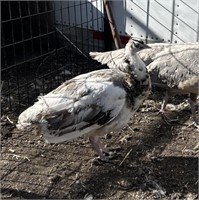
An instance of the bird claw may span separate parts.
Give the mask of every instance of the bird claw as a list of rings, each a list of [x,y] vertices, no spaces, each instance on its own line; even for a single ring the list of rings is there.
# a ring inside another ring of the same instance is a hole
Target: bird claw
[[[98,165],[102,165],[104,163],[112,163],[110,160],[116,157],[118,155],[115,155],[115,152],[109,152],[109,155],[107,155],[104,153],[103,155],[93,158],[90,160],[91,164],[91,168],[93,164]]]
[[[98,157],[99,159],[106,162],[110,160],[111,159],[115,158],[117,155],[115,151],[111,151],[107,152],[108,151],[104,152],[103,151],[103,155]]]
[[[126,135],[120,139],[119,142],[122,144],[127,143],[128,139],[131,138],[129,135]]]
[[[100,143],[99,138],[96,136],[90,136],[89,139],[95,150],[98,155],[100,160],[103,161],[105,161],[106,162],[115,157],[115,152],[110,152],[104,145]]]
[[[198,130],[199,132],[199,125],[195,122],[193,122],[186,127],[192,127],[192,126]]]
[[[161,110],[158,112],[159,116],[160,114],[163,120],[164,121],[168,124],[166,125],[171,125],[172,122],[176,122],[179,120],[177,119],[170,119],[167,115],[166,117],[165,111]]]

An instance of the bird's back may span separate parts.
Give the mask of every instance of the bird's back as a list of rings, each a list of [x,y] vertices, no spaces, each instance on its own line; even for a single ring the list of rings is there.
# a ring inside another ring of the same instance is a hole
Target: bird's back
[[[112,131],[110,129],[116,130],[122,127],[128,122],[130,115],[134,113],[144,99],[142,92],[136,92],[136,85],[135,83],[128,74],[120,72],[110,69],[106,70],[100,70],[81,75],[67,81],[57,88],[46,95],[40,97],[36,103],[21,114],[18,119],[18,128],[22,129],[34,124],[40,127],[47,141],[51,143],[58,143],[81,136],[91,134],[99,129],[105,128],[104,133],[107,131]],[[141,97],[142,95],[142,100],[138,103],[136,99]],[[131,90],[135,93],[128,94]],[[131,101],[135,99],[135,103]],[[113,121],[117,118],[116,122]],[[143,92],[148,92],[148,90]]]
[[[199,73],[199,43],[187,43],[179,44],[157,43],[152,44],[148,44],[151,48],[142,50],[137,53],[140,57],[145,63],[150,74],[152,83],[153,84],[167,89],[174,88],[180,92],[189,93],[189,92],[198,93],[198,87],[199,83],[198,79]],[[91,52],[90,54],[92,58],[104,64],[108,64],[109,68],[114,68],[119,65],[123,64],[124,53],[124,49],[120,49],[118,50],[100,53],[96,52]]]
[[[154,61],[149,65],[148,64],[147,68],[151,76],[152,82],[155,83],[161,83],[162,85],[166,85],[170,88],[174,88],[179,89],[187,93],[187,89],[189,92],[197,93],[198,89],[197,85],[199,84],[199,46],[189,45],[186,45],[182,46],[171,46],[163,51],[156,54]]]

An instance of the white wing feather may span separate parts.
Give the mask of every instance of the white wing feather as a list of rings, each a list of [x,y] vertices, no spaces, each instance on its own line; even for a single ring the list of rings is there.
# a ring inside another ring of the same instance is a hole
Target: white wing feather
[[[191,47],[198,48],[199,51],[199,43],[186,43],[180,44],[160,43],[152,43],[154,44],[149,44],[147,45],[151,47],[151,49],[144,49],[140,51],[137,53],[140,57],[145,63],[147,65],[154,61],[157,57],[157,54],[162,53],[164,53],[165,50],[172,49],[177,51],[182,48],[189,48]],[[118,64],[122,64],[125,52],[124,53],[124,48],[116,50],[105,52],[91,52],[88,54],[92,57],[91,58],[103,64],[107,64],[109,68],[116,68]]]
[[[104,119],[104,115],[108,114],[106,123],[108,123],[119,115],[125,104],[126,91],[119,87],[114,85],[110,79],[111,75],[103,77],[99,75],[99,71],[81,75],[61,85],[61,86],[44,96],[39,97],[39,100],[32,106],[23,112],[19,117],[17,127],[22,129],[32,124],[39,124],[43,130],[44,136],[48,142],[58,143],[67,140],[69,140],[88,133],[101,127],[100,120]],[[111,70],[106,70],[104,74],[111,73]],[[93,84],[94,80],[96,84]],[[96,74],[96,76],[92,76]]]
[[[170,88],[177,87],[180,89],[185,89],[187,88],[192,92],[196,93],[196,90],[198,90],[197,84],[199,84],[199,43],[194,43],[173,44],[165,43],[160,43],[148,44],[152,49],[143,49],[137,53],[140,57],[145,63],[151,77],[152,84],[167,88],[170,87]],[[103,64],[107,64],[109,68],[117,68],[117,66],[124,65],[123,59],[124,57],[124,49],[120,49],[112,51],[100,53],[96,52],[90,52],[91,58],[100,62]]]

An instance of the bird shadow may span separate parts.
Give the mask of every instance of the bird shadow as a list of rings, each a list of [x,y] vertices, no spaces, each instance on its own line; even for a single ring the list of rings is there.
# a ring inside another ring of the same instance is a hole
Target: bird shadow
[[[40,195],[33,192],[29,192],[27,191],[21,190],[10,188],[3,188],[2,186],[1,191],[1,195],[7,196],[8,198],[12,197],[13,198],[18,197],[26,199],[42,199],[46,197],[44,195]]]
[[[51,184],[46,185],[46,189],[43,194],[33,190],[31,191],[2,187],[2,194],[14,197],[19,197],[27,199],[39,199],[43,198],[56,199],[64,198],[75,199],[80,199],[87,194],[92,194],[94,198],[98,198],[102,199],[112,195],[117,192],[125,193],[142,191],[145,192],[156,191],[160,198],[166,195],[170,195],[174,192],[179,193],[184,192],[197,194],[197,167],[197,158],[189,156],[185,157],[180,153],[175,156],[162,156],[161,154],[170,143],[178,137],[177,129],[174,128],[185,123],[189,117],[187,111],[173,112],[171,117],[179,116],[180,124],[174,124],[168,125],[160,118],[149,123],[144,128],[136,132],[136,136],[123,145],[120,154],[114,159],[106,163],[94,163],[90,168],[87,159],[90,159],[90,154],[84,143],[80,153],[79,142],[66,144],[42,147],[37,147],[36,155],[31,157],[29,165],[41,162],[45,166],[49,167],[56,162],[64,165],[59,166],[57,170],[51,174],[60,174],[60,176],[53,176],[53,180]],[[66,187],[65,185],[71,177],[78,173],[82,174],[79,179],[77,176],[77,180],[72,181],[72,185]],[[107,139],[107,143],[111,146],[118,142],[118,135],[114,138]],[[65,186],[65,190],[69,190],[70,194],[64,196],[62,186]],[[28,169],[27,173],[34,173],[38,173]],[[16,184],[23,183],[19,180]],[[65,158],[66,154],[71,156]],[[139,142],[134,142],[137,138]],[[19,166],[14,170],[19,170]],[[138,124],[132,126],[136,127]],[[76,166],[77,163],[81,165]]]
[[[96,198],[104,198],[111,195],[110,191],[118,190],[127,192],[132,191],[149,191],[154,190],[162,197],[165,195],[172,195],[173,192],[178,193],[189,192],[197,194],[197,173],[198,169],[196,157],[183,157],[181,154],[176,156],[159,156],[170,142],[177,137],[176,130],[170,125],[166,124],[161,119],[155,121],[150,127],[146,127],[149,134],[145,134],[141,139],[140,143],[135,145],[130,142],[127,143],[125,151],[129,153],[128,158],[122,163],[123,158],[120,155],[116,162],[106,163],[98,168],[94,168],[90,175],[84,183],[84,191],[80,190],[71,196],[74,198],[81,198],[85,193],[85,187],[86,189],[86,193],[91,194]],[[182,124],[188,120],[189,116],[187,115],[180,115],[180,123]],[[156,155],[152,155],[153,150],[156,150]],[[179,111],[174,114],[179,116]],[[149,156],[149,160],[145,158]]]

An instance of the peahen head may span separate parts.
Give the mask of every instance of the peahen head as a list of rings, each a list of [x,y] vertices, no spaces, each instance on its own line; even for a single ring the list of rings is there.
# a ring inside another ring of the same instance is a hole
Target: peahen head
[[[143,49],[150,48],[148,45],[144,44],[145,43],[141,40],[136,39],[132,38],[131,37],[125,47],[125,55],[127,56],[131,56],[135,54],[139,51]]]

